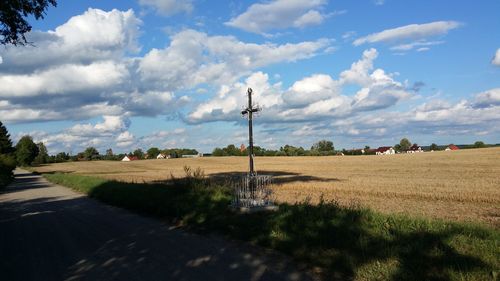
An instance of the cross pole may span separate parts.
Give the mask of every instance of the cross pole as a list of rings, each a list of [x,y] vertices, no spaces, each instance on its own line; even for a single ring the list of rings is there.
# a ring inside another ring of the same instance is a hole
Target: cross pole
[[[255,113],[261,110],[259,107],[255,107],[252,103],[252,96],[253,90],[249,87],[247,91],[248,99],[248,106],[240,113],[244,116],[247,115],[248,117],[249,131],[249,147],[248,151],[249,159],[249,172],[250,176],[255,176],[256,174],[254,169],[254,165],[253,158],[254,157],[253,150],[253,113]]]

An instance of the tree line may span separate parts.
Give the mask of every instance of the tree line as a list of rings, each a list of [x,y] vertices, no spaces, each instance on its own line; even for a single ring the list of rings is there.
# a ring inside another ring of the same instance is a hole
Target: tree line
[[[320,156],[335,155],[336,153],[333,142],[326,140],[322,140],[313,144],[309,150],[302,147],[303,146],[298,147],[290,145],[286,145],[281,147],[277,150],[270,149],[266,149],[259,146],[254,146],[253,152],[255,156]],[[237,148],[233,143],[223,148],[216,147],[212,152],[212,156],[244,156],[249,154],[246,147]]]

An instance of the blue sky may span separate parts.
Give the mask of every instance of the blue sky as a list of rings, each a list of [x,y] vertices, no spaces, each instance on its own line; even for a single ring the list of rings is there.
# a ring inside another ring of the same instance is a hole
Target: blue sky
[[[49,8],[45,20],[31,21],[34,30],[27,36],[34,46],[0,47],[0,119],[7,127],[15,141],[26,133],[45,143],[51,153],[64,152],[76,153],[89,146],[95,146],[102,152],[111,147],[115,152],[126,152],[139,148],[192,147],[204,152],[229,144],[246,143],[246,124],[238,114],[245,103],[246,87],[254,88],[256,102],[264,108],[255,122],[256,145],[274,149],[286,144],[308,147],[317,140],[331,139],[338,149],[396,144],[403,136],[419,144],[469,143],[480,140],[490,143],[500,143],[500,1],[402,1],[388,0],[346,1],[307,0],[239,1],[138,0],[133,1],[61,1],[56,8]]]

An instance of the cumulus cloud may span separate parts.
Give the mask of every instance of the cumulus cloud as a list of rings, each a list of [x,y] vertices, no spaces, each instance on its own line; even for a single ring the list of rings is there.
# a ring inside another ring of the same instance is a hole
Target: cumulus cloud
[[[94,91],[111,87],[119,84],[127,77],[128,73],[124,66],[111,61],[102,61],[86,65],[78,65],[70,64],[59,66],[46,70],[29,74],[0,75],[0,98],[17,97],[25,97],[46,94],[57,95],[70,94],[75,92]]]
[[[156,82],[161,86],[169,90],[192,88],[199,84],[206,83],[226,83],[231,82],[257,68],[281,62],[291,62],[312,57],[330,45],[330,41],[326,39],[290,44],[275,45],[270,43],[262,44],[246,43],[239,41],[234,36],[209,36],[204,33],[193,30],[185,30],[172,36],[170,46],[164,49],[153,49],[140,61],[139,72],[143,81]]]
[[[114,9],[109,12],[90,8],[81,15],[74,16],[53,31],[34,31],[28,34],[28,40],[34,43],[34,46],[8,46],[4,49],[0,50],[0,54],[3,58],[3,62],[0,66],[0,72],[19,72],[28,73],[61,64],[86,64],[100,60],[108,60],[120,58],[127,52],[135,52],[139,50],[137,39],[141,23],[132,10],[122,11]]]
[[[140,5],[151,9],[162,15],[166,16],[170,16],[175,14],[184,12],[188,13],[193,10],[193,5],[191,0],[139,0]]]
[[[187,96],[175,92],[198,87],[231,83],[243,76],[251,73],[254,69],[281,62],[291,62],[309,58],[325,51],[332,44],[329,39],[277,45],[272,43],[258,44],[242,42],[231,36],[209,36],[204,33],[188,29],[172,35],[170,45],[163,49],[152,49],[143,57],[129,57],[134,52],[139,50],[137,39],[141,23],[132,10],[126,11],[113,10],[108,12],[96,9],[89,9],[81,15],[73,17],[53,31],[35,31],[29,34],[29,38],[36,46],[7,47],[0,50],[2,61],[0,65],[0,103],[8,104],[8,108],[0,108],[4,122],[28,122],[54,120],[78,120],[110,114],[127,114],[131,116],[150,116],[174,114],[192,100]]]
[[[491,63],[494,65],[499,66],[500,66],[500,48],[498,49],[497,50],[494,57],[493,58]]]
[[[353,43],[356,47],[357,46],[368,43],[385,42],[392,42],[404,40],[413,40],[424,39],[433,36],[447,34],[450,30],[458,28],[461,24],[455,21],[437,21],[433,22],[424,24],[413,24],[386,30],[376,33],[371,34],[367,36],[356,39]]]
[[[116,139],[116,146],[120,148],[127,148],[134,144],[136,140],[134,135],[128,131],[127,131],[120,133]]]
[[[326,4],[326,0],[275,0],[270,2],[253,4],[243,13],[225,23],[226,25],[241,29],[249,32],[258,33],[263,33],[274,30],[290,28],[290,27],[303,28],[308,26],[321,24],[327,15],[321,14],[321,8]]]
[[[110,136],[117,133],[121,132],[129,128],[130,124],[130,120],[124,116],[120,116],[104,115],[103,117],[104,121],[103,122],[92,125],[90,123],[84,124],[79,124],[75,125],[67,130],[68,133],[74,136]]]
[[[360,60],[352,64],[351,68],[342,72],[338,81],[326,74],[315,74],[297,81],[288,89],[283,89],[281,83],[270,84],[267,74],[260,72],[254,73],[247,78],[244,83],[238,81],[232,85],[226,85],[221,87],[219,92],[213,99],[198,105],[187,117],[187,122],[198,123],[216,121],[237,121],[243,99],[243,95],[248,87],[253,88],[255,94],[254,101],[266,106],[261,116],[263,120],[273,123],[303,122],[327,118],[333,118],[351,116],[363,111],[371,111],[389,107],[411,95],[403,84],[395,80],[382,69],[373,69],[373,62],[379,54],[374,48],[364,51]],[[353,96],[342,94],[342,88],[349,84],[354,84],[362,88]]]
[[[500,106],[500,88],[495,88],[487,91],[476,94],[472,103],[473,106],[478,108],[482,108]]]

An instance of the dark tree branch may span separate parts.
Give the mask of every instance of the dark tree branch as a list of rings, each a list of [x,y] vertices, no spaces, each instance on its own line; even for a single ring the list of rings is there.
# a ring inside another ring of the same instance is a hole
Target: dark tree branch
[[[43,19],[50,4],[51,6],[57,6],[56,0],[2,0],[0,6],[0,44],[5,45],[9,44],[16,45],[24,45],[29,44],[26,38],[25,34],[31,31],[32,27],[26,20],[25,18],[32,15],[36,20]]]

